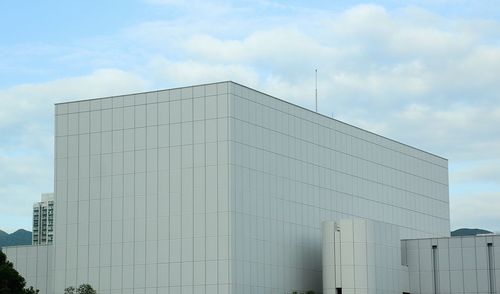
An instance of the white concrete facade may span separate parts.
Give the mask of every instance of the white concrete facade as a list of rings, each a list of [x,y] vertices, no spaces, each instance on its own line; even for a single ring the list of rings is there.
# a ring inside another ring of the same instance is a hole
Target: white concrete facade
[[[397,225],[402,238],[415,238],[427,236],[449,236],[449,215],[447,169],[447,161],[443,159],[365,131],[241,86],[232,84],[232,95],[230,105],[230,183],[234,233],[232,237],[233,253],[233,293],[278,293],[313,290],[321,292],[321,223],[325,220],[352,218],[364,218]]]
[[[54,293],[53,288],[54,275],[53,260],[53,245],[38,245],[32,246],[26,245],[28,246],[11,246],[2,248],[2,250],[6,255],[8,260],[14,264],[16,270],[25,278],[28,287],[32,286],[36,289],[40,290],[40,294],[50,293]]]
[[[437,238],[414,240],[402,240],[403,251],[409,271],[410,285],[410,293],[418,293],[425,294],[440,293],[444,294],[459,293],[469,294],[476,293],[485,294],[500,293],[500,235],[486,235],[482,236],[475,236],[444,238]]]
[[[231,277],[231,214],[229,194],[229,83],[208,85],[60,104],[56,105],[56,166],[55,185],[57,216],[55,251],[55,291],[59,292],[67,286],[88,282],[101,293],[230,293]]]
[[[404,292],[409,292],[409,283],[408,268],[401,263],[401,244],[398,227],[390,224],[362,219],[346,219],[335,222],[329,220],[323,223],[323,294],[338,294],[337,289],[342,289],[342,294],[376,294],[380,293],[395,294],[400,294]]]
[[[361,219],[353,220],[328,221],[323,223],[323,294],[330,294],[376,294],[382,293],[451,294],[459,293],[470,294],[499,294],[500,276],[500,235],[432,238],[405,240],[400,240],[398,227],[390,224]]]
[[[56,227],[54,249],[54,291],[59,294],[66,287],[88,282],[101,293],[280,293],[296,291],[322,291],[321,222],[327,220],[362,218],[397,226],[400,238],[449,237],[448,173],[447,160],[324,116],[232,82],[214,84],[56,104],[55,169]]]

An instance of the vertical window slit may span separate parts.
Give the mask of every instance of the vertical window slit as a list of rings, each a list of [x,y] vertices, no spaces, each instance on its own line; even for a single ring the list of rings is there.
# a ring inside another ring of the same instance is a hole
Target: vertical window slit
[[[432,248],[432,264],[433,270],[432,268],[433,276],[433,293],[438,294],[439,292],[439,286],[438,267],[438,258],[437,245],[433,245]]]
[[[488,242],[487,247],[488,266],[489,284],[489,289],[491,294],[496,293],[495,288],[495,278],[494,267],[493,244]]]

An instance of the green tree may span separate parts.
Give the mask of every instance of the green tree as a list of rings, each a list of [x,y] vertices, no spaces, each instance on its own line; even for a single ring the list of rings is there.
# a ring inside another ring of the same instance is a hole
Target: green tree
[[[96,294],[96,292],[92,287],[90,284],[81,284],[77,289],[76,293],[79,294]]]
[[[96,292],[92,287],[90,284],[83,284],[79,286],[75,290],[75,288],[71,286],[66,288],[64,294],[96,294]]]
[[[39,290],[34,288],[31,285],[29,288],[25,288],[24,291],[25,294],[35,294],[39,293]]]
[[[39,290],[32,288],[34,287],[25,288],[26,284],[25,280],[14,268],[12,263],[8,261],[6,256],[0,249],[0,294],[35,294],[39,292]]]

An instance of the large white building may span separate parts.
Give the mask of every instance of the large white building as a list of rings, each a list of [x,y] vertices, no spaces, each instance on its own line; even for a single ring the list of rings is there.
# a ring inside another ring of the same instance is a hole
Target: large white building
[[[51,262],[54,276],[45,275],[46,293],[61,293],[65,287],[89,283],[101,293],[289,293],[295,291],[323,291],[323,281],[322,248],[322,221],[362,219],[393,228],[398,236],[392,247],[401,260],[401,239],[449,237],[448,163],[446,159],[341,122],[232,82],[222,82],[189,87],[56,104],[55,167],[56,230]],[[7,248],[8,257],[15,262],[19,257],[19,248]],[[352,290],[345,287],[344,293],[369,293]]]

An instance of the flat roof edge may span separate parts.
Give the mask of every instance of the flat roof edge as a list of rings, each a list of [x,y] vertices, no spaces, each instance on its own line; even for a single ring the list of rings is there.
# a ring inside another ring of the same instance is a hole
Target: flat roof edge
[[[223,81],[208,83],[204,83],[178,87],[168,88],[138,92],[129,93],[106,96],[92,98],[77,100],[71,100],[63,102],[58,102],[53,105],[58,105],[71,103],[83,101],[88,101],[102,99],[117,97],[131,95],[135,95],[144,94],[161,91],[173,90],[186,88],[203,86],[219,84],[226,83],[232,83],[240,85],[240,84],[234,82],[229,80],[225,80]]]
[[[485,237],[495,237],[500,236],[500,234],[498,233],[494,233],[490,234],[480,234],[476,235],[458,236],[452,236],[432,237],[423,238],[407,239],[401,239],[401,241],[417,241],[422,240],[441,239],[451,239],[466,238]]]
[[[351,124],[328,116],[296,104],[287,101],[269,94],[230,80],[223,80],[223,81],[208,83],[204,83],[186,86],[169,88],[148,91],[131,93],[108,96],[99,97],[79,100],[70,100],[70,101],[54,103],[54,105],[58,105],[71,103],[83,101],[87,101],[110,98],[123,96],[128,95],[136,95],[162,91],[181,89],[186,88],[220,84],[225,83],[231,83],[248,89],[265,95],[272,98],[315,114],[323,117],[337,122],[356,129],[360,130],[396,143],[410,148],[419,151],[448,162],[449,160],[446,158],[419,148],[376,133]]]
[[[305,110],[321,116],[335,121],[343,124],[369,133],[383,138],[398,144],[404,145],[405,146],[427,154],[446,161],[448,162],[448,159],[444,157],[435,154],[413,146],[387,137],[373,132],[351,124],[345,122],[328,116],[312,110],[304,107],[273,96],[266,93],[249,87],[232,81],[227,81],[246,88],[260,93],[266,95],[270,97],[284,102],[294,106]]]

